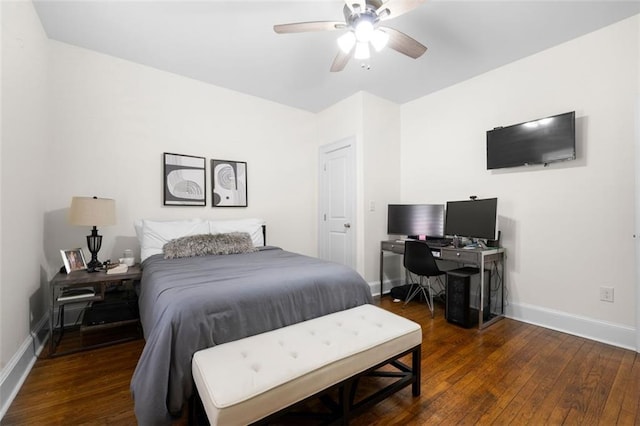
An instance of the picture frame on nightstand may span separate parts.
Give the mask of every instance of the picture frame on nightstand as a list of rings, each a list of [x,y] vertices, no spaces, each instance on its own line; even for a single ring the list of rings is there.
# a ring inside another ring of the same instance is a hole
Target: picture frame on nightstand
[[[75,271],[86,270],[87,266],[83,252],[81,248],[73,248],[75,249],[60,250],[66,272],[67,274]]]

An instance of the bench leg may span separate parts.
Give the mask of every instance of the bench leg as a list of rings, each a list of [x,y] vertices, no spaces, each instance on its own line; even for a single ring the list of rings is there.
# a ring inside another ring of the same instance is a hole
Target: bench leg
[[[412,385],[412,396],[419,396],[421,392],[421,345],[419,345],[413,350],[412,357],[412,367],[414,378]]]
[[[188,400],[187,407],[188,411],[188,415],[187,426],[202,426],[210,424],[206,415],[203,404],[197,391],[197,388],[194,382],[193,387],[193,393]]]
[[[342,410],[342,414],[340,424],[344,426],[348,425],[349,421],[352,400],[351,396],[353,392],[352,389],[353,381],[348,379],[340,389],[339,393],[341,400]]]

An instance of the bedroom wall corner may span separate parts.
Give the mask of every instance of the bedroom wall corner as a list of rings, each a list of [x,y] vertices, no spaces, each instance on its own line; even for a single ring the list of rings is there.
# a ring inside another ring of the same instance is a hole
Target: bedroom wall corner
[[[374,294],[380,294],[380,241],[388,239],[387,228],[387,204],[400,201],[400,105],[365,92],[364,99],[363,173],[364,177],[363,197],[364,227],[364,260],[365,264],[364,277],[371,285]]]
[[[5,412],[34,362],[38,347],[42,345],[43,333],[46,329],[47,307],[46,301],[47,277],[44,273],[43,237],[44,195],[48,186],[44,184],[50,165],[46,160],[49,147],[50,124],[48,120],[48,82],[49,60],[48,41],[31,1],[0,1],[1,36],[2,48],[1,81],[0,207],[0,419]]]

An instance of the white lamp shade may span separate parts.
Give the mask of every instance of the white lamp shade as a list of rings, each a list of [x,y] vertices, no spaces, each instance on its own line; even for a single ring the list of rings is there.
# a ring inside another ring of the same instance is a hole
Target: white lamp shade
[[[387,45],[389,39],[389,35],[385,32],[377,28],[373,33],[371,39],[371,43],[376,51],[379,52]]]
[[[102,226],[115,225],[115,201],[112,199],[85,197],[73,197],[69,211],[69,222],[74,225],[83,226]]]
[[[343,53],[349,54],[353,48],[356,42],[356,38],[354,33],[352,31],[348,31],[337,39],[338,44]]]

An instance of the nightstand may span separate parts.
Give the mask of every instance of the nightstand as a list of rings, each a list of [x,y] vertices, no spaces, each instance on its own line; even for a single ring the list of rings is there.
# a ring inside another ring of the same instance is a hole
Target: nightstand
[[[141,336],[136,293],[133,285],[141,280],[142,272],[139,264],[128,268],[128,272],[117,274],[108,274],[103,271],[92,273],[78,271],[67,274],[57,273],[50,282],[51,297],[50,302],[50,357],[57,356],[95,348],[140,338]],[[61,351],[57,351],[66,329],[79,330],[74,343]],[[65,308],[71,304],[78,313],[76,322],[71,326],[65,326]],[[99,339],[107,335],[108,339]],[[56,321],[56,307],[58,320]]]

